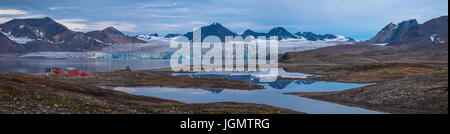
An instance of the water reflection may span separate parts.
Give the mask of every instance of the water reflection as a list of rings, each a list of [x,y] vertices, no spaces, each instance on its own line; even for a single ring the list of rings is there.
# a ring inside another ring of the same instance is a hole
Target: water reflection
[[[221,93],[224,89],[202,89],[205,90],[212,92],[213,94],[217,94]]]
[[[317,92],[340,91],[367,85],[368,84],[333,83],[335,82],[316,82],[306,85],[299,81],[293,82],[291,80],[291,83],[287,85],[281,90],[274,88],[268,83],[259,84],[267,88],[260,90],[241,90],[219,89],[207,89],[183,88],[159,87],[140,87],[136,88],[126,87],[116,87],[111,89],[138,95],[150,96],[167,99],[180,101],[186,103],[202,103],[225,102],[240,102],[249,103],[264,104],[308,113],[317,114],[378,114],[382,112],[379,112],[356,107],[352,107],[333,103],[300,97],[293,95],[287,95],[283,93],[292,92]]]
[[[269,85],[268,89],[275,89],[282,90],[288,87],[288,85],[292,84],[296,84],[293,86],[310,85],[316,82],[314,81],[294,80],[279,80],[272,82],[260,82],[259,78],[252,75],[232,75],[214,74],[174,74],[177,76],[181,76],[189,78],[219,78],[236,80],[245,81],[251,82],[255,84],[262,85],[264,84]],[[213,89],[204,89],[212,92],[216,94],[220,93],[222,91],[211,91]],[[224,90],[222,89],[214,89],[217,90]]]
[[[30,59],[14,58],[10,59],[0,58],[0,73],[5,72],[9,72],[13,71],[27,73],[41,73],[45,72],[45,69],[54,67],[65,68],[72,67],[76,68],[81,71],[88,72],[98,72],[123,69],[127,66],[129,66],[134,70],[141,70],[154,69],[165,68],[169,67],[169,60],[159,59],[153,59],[131,60],[124,60],[120,59],[112,60],[87,59]]]

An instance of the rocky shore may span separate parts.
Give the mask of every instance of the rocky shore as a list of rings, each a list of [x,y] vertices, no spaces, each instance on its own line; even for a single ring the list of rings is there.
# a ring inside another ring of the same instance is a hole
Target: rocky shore
[[[183,87],[215,87],[217,83],[227,85],[227,87],[238,89],[252,89],[252,84],[233,81],[210,79],[194,79],[190,80],[177,77],[172,77],[163,72],[147,71],[138,71],[140,72],[104,73],[94,73],[86,79],[77,76],[46,74],[36,74],[8,73],[0,74],[0,113],[19,114],[96,114],[100,113],[115,114],[128,114],[132,113],[143,114],[152,114],[156,113],[163,114],[196,114],[200,113],[205,114],[299,114],[300,112],[258,104],[226,102],[199,104],[187,104],[171,100],[168,100],[152,97],[132,95],[122,92],[101,88],[97,86],[102,85],[139,86],[160,86]],[[144,81],[145,85],[136,85],[137,82],[133,83],[133,80]],[[168,81],[178,80],[180,84],[178,85]],[[115,75],[123,75],[124,77],[120,78]],[[114,75],[110,77],[105,77],[108,75]],[[158,76],[162,79],[157,80]]]
[[[392,113],[448,113],[448,45],[419,46],[406,48],[363,44],[352,44],[350,45],[345,45],[322,48],[308,51],[288,53],[283,57],[281,66],[287,71],[305,73],[318,75],[319,77],[304,80],[331,81],[338,82],[361,83],[375,83],[373,85],[342,91],[335,92],[303,93],[287,93],[294,95],[315,99],[333,102],[353,106]]]

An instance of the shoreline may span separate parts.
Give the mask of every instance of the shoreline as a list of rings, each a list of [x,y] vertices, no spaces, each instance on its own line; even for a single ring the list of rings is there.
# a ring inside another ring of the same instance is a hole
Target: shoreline
[[[284,68],[287,72],[294,72],[318,75],[319,77],[301,80],[314,80],[338,82],[365,83],[377,83],[372,85],[335,92],[317,93],[288,93],[290,94],[313,99],[322,100],[349,106],[354,106],[393,113],[405,113],[409,114],[414,113],[438,113],[436,114],[448,113],[448,46],[429,46],[421,48],[412,47],[403,48],[376,46],[361,44],[355,45],[346,45],[329,47],[306,51],[288,53],[282,57],[280,67]],[[378,52],[389,50],[383,53]],[[435,52],[430,54],[431,50]]]
[[[299,80],[322,81],[348,83],[359,83],[363,84],[374,83],[373,85],[369,85],[357,88],[349,89],[343,91],[327,92],[296,92],[284,93],[286,94],[318,100],[330,102],[343,105],[363,108],[382,112],[386,112],[394,114],[422,114],[426,113],[441,114],[448,114],[448,71],[444,69],[439,72],[426,74],[416,74],[392,76],[372,75],[356,75],[352,74],[342,75],[334,75],[320,74],[320,77],[301,79],[295,79],[287,78],[287,80]],[[428,103],[415,102],[413,98],[422,98]],[[422,83],[422,84],[412,86],[404,83]],[[399,94],[400,98],[397,100],[394,94]],[[394,88],[400,88],[394,91],[388,91]],[[436,84],[437,81],[445,84]],[[415,89],[420,91],[415,91],[411,89]],[[405,91],[407,93],[400,94]],[[299,73],[306,73],[304,72],[296,72]],[[446,105],[441,103],[446,102]],[[429,90],[428,93],[424,91]]]
[[[0,73],[0,101],[4,103],[0,107],[0,113],[33,113],[37,114],[42,113],[74,114],[79,113],[95,114],[102,113],[107,113],[111,114],[120,113],[150,114],[154,113],[159,114],[247,114],[304,114],[304,113],[263,104],[244,103],[232,102],[205,103],[187,104],[176,101],[147,96],[132,95],[127,93],[98,87],[97,86],[84,83],[78,83],[40,78],[34,75],[19,73]]]

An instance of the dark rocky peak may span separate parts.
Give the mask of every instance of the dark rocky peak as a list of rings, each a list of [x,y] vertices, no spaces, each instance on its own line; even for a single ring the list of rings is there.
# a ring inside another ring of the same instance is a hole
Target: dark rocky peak
[[[246,29],[242,35],[240,35],[244,38],[246,38],[248,36],[253,36],[254,38],[258,38],[260,36],[267,36],[267,34],[265,33],[261,33],[255,32],[249,29],[248,29],[247,30]]]
[[[159,34],[157,33],[153,33],[153,34],[148,35],[150,36],[159,37]]]
[[[182,34],[168,34],[164,37],[167,38],[173,38],[178,36],[182,36]]]
[[[287,31],[285,28],[281,27],[276,27],[272,29],[268,32],[268,36],[277,36],[278,38],[278,40],[293,38],[294,39],[298,37],[294,35]]]
[[[285,28],[281,27],[276,27],[272,29],[267,33],[272,34],[287,33],[289,33]]]
[[[22,53],[29,52],[28,50],[21,45],[11,40],[5,35],[2,33],[0,33],[0,53]]]
[[[213,24],[196,29],[196,30],[200,30],[201,28],[201,39],[203,40],[205,37],[210,36],[216,36],[220,38],[222,42],[224,41],[226,36],[236,36],[237,34],[224,27],[224,26],[219,23],[213,23]],[[184,35],[190,40],[193,40],[193,32],[189,32]]]
[[[428,21],[422,24],[416,24],[416,20],[405,21],[403,25],[405,25],[402,27],[411,27],[399,37],[394,40],[389,44],[387,45],[395,46],[399,45],[404,46],[412,46],[435,45],[448,45],[448,16],[443,16]],[[398,29],[401,29],[400,25]],[[410,26],[410,25],[414,25],[415,26]]]
[[[64,26],[65,25],[60,24],[48,17],[44,17],[46,18],[36,19],[14,19],[5,23],[1,25],[0,24],[1,31],[2,31],[11,35],[15,37],[25,37],[33,39],[40,39],[44,40],[48,39],[51,40],[53,36],[66,32],[71,32],[71,30]]]
[[[298,38],[305,38],[307,40],[311,41],[315,41],[320,40],[319,36],[318,35],[311,32],[298,32],[294,34],[298,36]]]
[[[419,25],[419,24],[416,19],[413,19],[409,20],[403,21],[397,24],[396,24],[392,22],[391,23],[387,25],[373,37],[369,40],[366,42],[375,43],[390,43],[393,41],[398,39],[408,31],[413,28]]]
[[[398,23],[394,33],[393,34],[391,38],[392,38],[392,40],[398,39],[399,38],[409,30],[414,27],[418,26],[419,24],[416,19],[412,19],[410,20],[409,20]]]
[[[119,36],[125,36],[123,33],[113,27],[109,27],[107,28],[103,30],[102,30],[105,34]]]

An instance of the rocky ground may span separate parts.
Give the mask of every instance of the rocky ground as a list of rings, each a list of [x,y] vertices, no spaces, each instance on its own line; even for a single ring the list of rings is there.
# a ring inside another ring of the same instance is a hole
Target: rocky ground
[[[223,88],[239,90],[251,90],[262,89],[265,87],[258,85],[254,84],[250,82],[227,79],[215,78],[187,78],[180,76],[172,76],[173,72],[169,69],[160,69],[158,70],[147,70],[128,72],[95,72],[89,73],[88,77],[77,76],[73,76],[68,74],[59,75],[49,74],[33,74],[34,77],[52,80],[61,81],[69,83],[91,85],[100,86],[130,87],[151,86],[167,87],[184,88]]]
[[[363,107],[371,109],[394,113],[448,113],[448,45],[422,46],[409,47],[405,48],[399,47],[369,45],[365,44],[353,44],[347,45],[328,47],[309,51],[288,53],[281,59],[282,65],[287,71],[314,74],[321,76],[307,80],[366,83],[377,83],[377,84],[349,90],[337,92],[317,93],[288,93],[310,98]]]
[[[67,82],[72,80],[54,80],[53,76],[38,75],[34,75],[19,73],[6,73],[0,75],[0,113],[28,114],[53,113],[73,114],[82,113],[86,113],[90,114],[97,113],[121,114],[126,113],[133,113],[146,114],[150,113],[171,114],[186,114],[199,113],[216,114],[223,113],[256,114],[284,114],[301,113],[285,109],[279,108],[266,105],[228,102],[200,104],[187,104],[175,101],[143,96],[132,95],[117,91],[100,88],[95,85],[87,84],[90,82]],[[142,74],[140,73],[129,73],[132,74]],[[41,77],[52,77],[52,79],[48,78]]]

